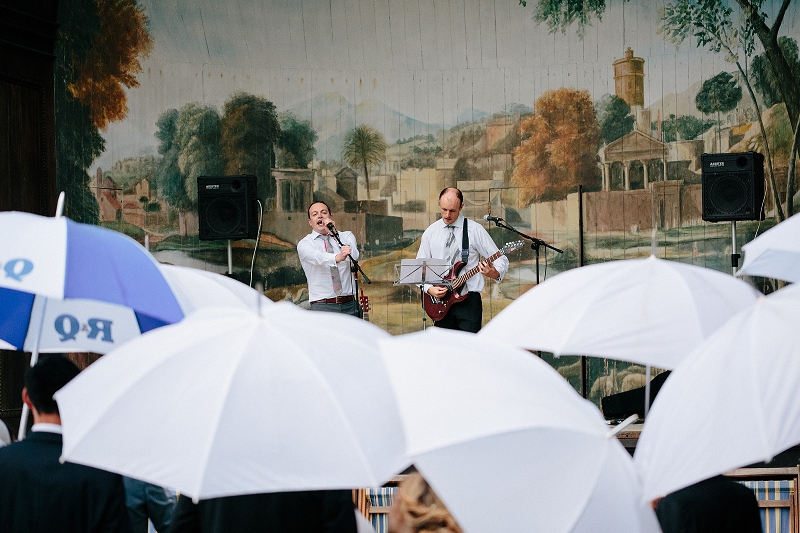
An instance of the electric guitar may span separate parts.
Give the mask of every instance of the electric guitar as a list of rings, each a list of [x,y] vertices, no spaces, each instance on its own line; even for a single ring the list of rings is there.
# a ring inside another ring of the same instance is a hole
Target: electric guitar
[[[362,314],[362,318],[367,321],[370,322],[369,316],[370,306],[369,302],[368,297],[364,295],[363,289],[360,289],[360,296],[359,301],[361,306]]]
[[[426,313],[435,321],[439,321],[443,319],[453,305],[462,301],[468,296],[459,294],[459,289],[472,277],[479,272],[479,265],[459,274],[459,271],[466,265],[462,260],[454,264],[443,280],[446,283],[435,285],[445,286],[448,291],[442,298],[436,298],[425,292],[423,298],[423,307]],[[506,255],[523,247],[524,241],[514,241],[505,244],[500,250],[485,260],[491,264],[502,255]]]

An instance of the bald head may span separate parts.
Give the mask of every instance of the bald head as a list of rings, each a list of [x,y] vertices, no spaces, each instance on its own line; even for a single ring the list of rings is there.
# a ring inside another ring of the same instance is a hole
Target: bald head
[[[450,187],[441,191],[439,198],[439,203],[441,218],[448,225],[453,224],[457,219],[463,206],[463,195],[459,189]]]

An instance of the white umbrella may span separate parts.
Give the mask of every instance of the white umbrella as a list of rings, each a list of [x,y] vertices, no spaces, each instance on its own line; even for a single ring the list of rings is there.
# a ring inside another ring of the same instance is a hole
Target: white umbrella
[[[409,455],[464,529],[472,533],[492,533],[499,531],[594,532],[598,531],[659,532],[657,521],[649,505],[641,504],[640,486],[629,455],[614,436],[607,436],[608,428],[596,407],[580,397],[554,369],[529,353],[462,332],[434,328],[421,332],[378,341],[403,419]]]
[[[794,282],[800,281],[800,214],[797,214],[775,226],[742,247],[744,254],[744,260],[742,268],[738,271],[737,275],[759,276]]]
[[[706,268],[651,257],[642,259],[614,261],[577,268],[559,274],[526,292],[490,321],[478,334],[483,337],[505,342],[528,349],[552,352],[556,355],[586,355],[606,357],[669,369],[673,368],[697,345],[737,312],[752,304],[760,294],[746,283],[729,275]]]
[[[733,318],[693,351],[687,359],[673,371],[660,390],[638,440],[634,459],[644,483],[644,498],[651,499],[690,485],[700,480],[760,461],[768,461],[777,454],[800,442],[800,404],[795,396],[800,384],[800,345],[797,341],[796,331],[800,309],[800,286],[792,286],[760,298],[756,304]]]
[[[236,280],[221,274],[188,267],[162,264],[158,266],[173,288],[177,298],[186,314],[208,307],[238,307],[244,309],[258,310],[259,306],[264,307],[272,305],[272,300],[250,287]]]
[[[306,311],[288,303],[278,303],[258,313],[233,308],[200,310],[177,324],[146,333],[102,357],[56,394],[63,423],[65,459],[174,488],[196,499],[263,492],[379,486],[406,466],[401,423],[374,340],[389,335],[368,322],[344,315]]]

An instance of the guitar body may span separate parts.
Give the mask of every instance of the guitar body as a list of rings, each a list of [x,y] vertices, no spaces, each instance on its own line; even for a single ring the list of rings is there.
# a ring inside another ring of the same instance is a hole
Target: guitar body
[[[441,321],[450,310],[452,306],[466,299],[467,295],[460,295],[459,291],[466,283],[469,279],[480,271],[480,264],[468,270],[461,272],[466,263],[460,261],[455,264],[443,279],[443,285],[447,287],[448,291],[443,298],[439,299],[433,297],[427,293],[423,295],[423,306],[425,313],[435,321]],[[502,255],[507,255],[512,252],[521,248],[525,244],[521,241],[515,241],[506,244],[499,250],[483,261],[486,263],[491,264]]]
[[[427,315],[435,321],[439,321],[443,319],[449,311],[452,306],[466,299],[467,295],[460,295],[457,290],[449,290],[442,299],[437,299],[426,293],[423,300],[423,307]],[[454,280],[458,277],[460,271],[465,266],[465,262],[457,262],[443,279],[447,282]]]

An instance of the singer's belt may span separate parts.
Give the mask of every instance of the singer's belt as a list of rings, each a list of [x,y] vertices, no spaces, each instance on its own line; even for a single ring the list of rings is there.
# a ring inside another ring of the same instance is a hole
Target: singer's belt
[[[340,296],[332,298],[326,298],[310,302],[312,304],[322,304],[320,303],[331,304],[336,303],[336,304],[350,302],[354,300],[354,295],[347,295],[345,296]]]

